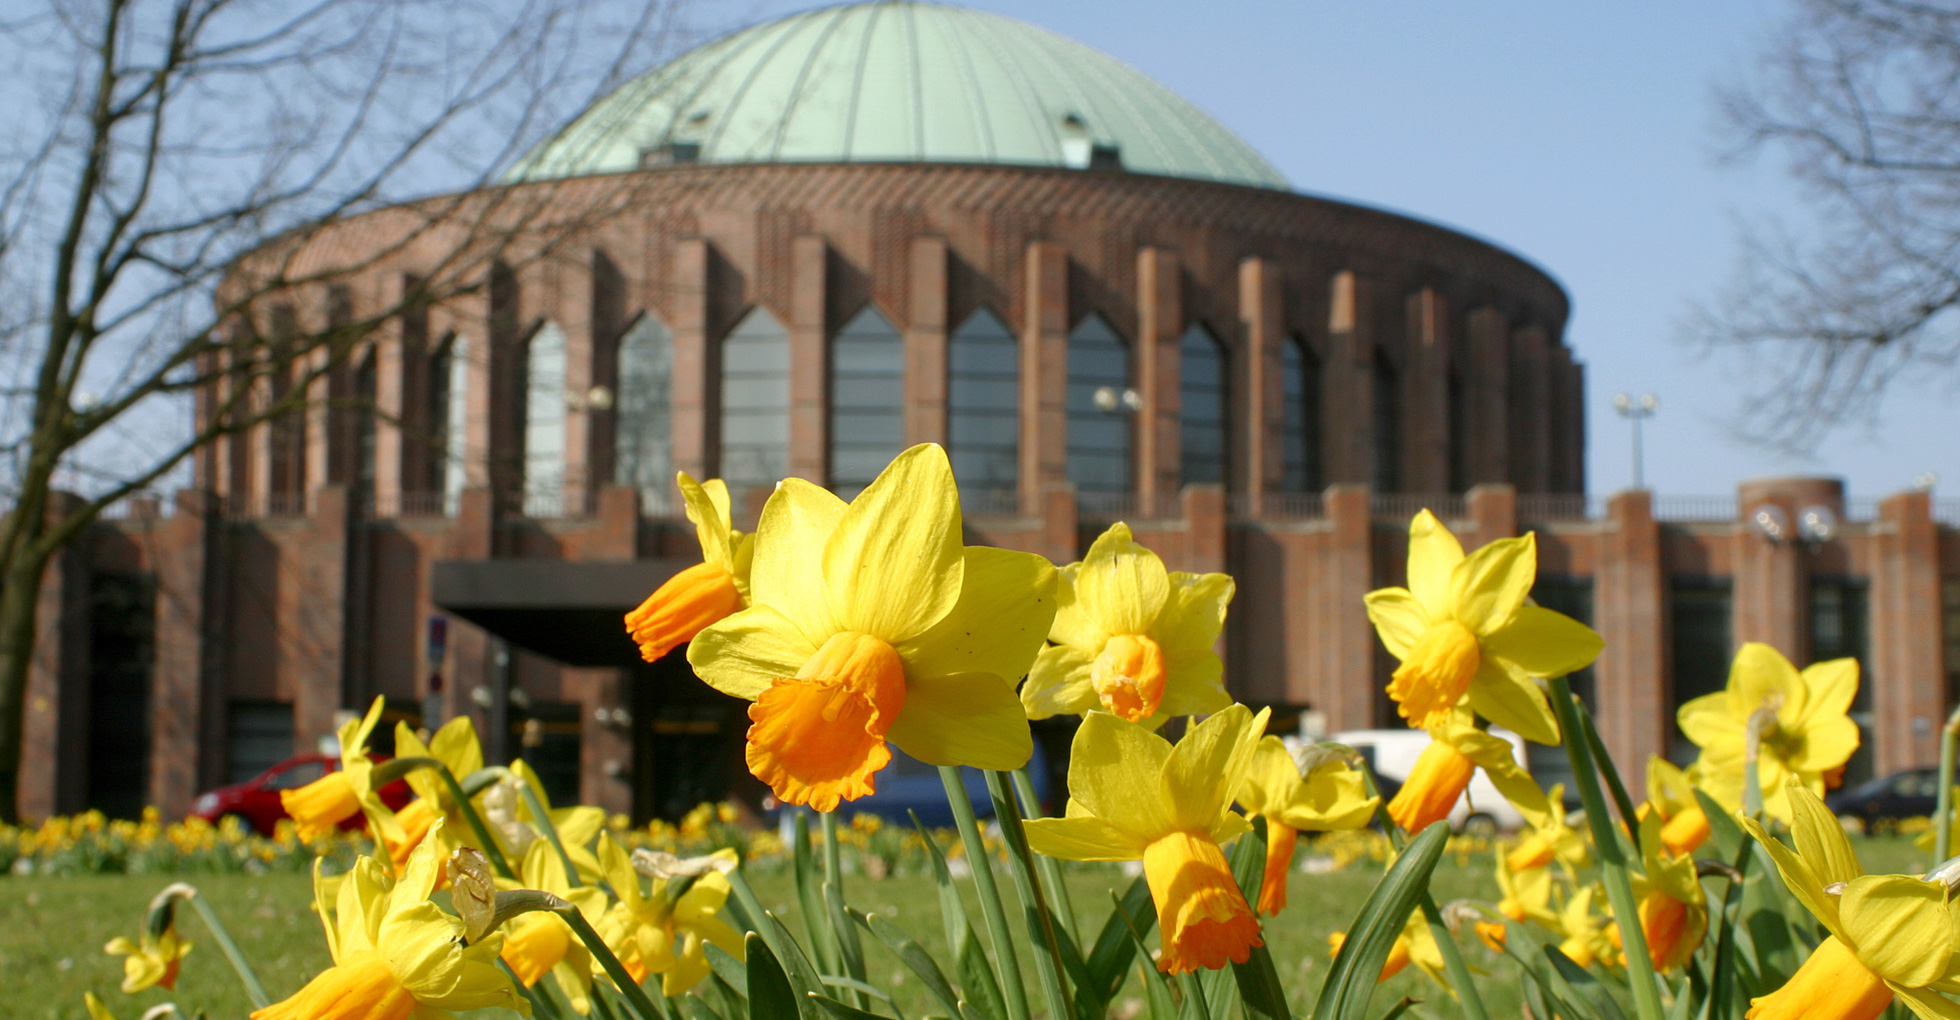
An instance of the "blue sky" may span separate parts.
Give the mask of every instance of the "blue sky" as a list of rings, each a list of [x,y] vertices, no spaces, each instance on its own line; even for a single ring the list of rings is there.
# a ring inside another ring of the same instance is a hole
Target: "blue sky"
[[[1881,495],[1905,488],[1921,472],[1938,472],[1945,492],[1960,490],[1960,427],[1954,379],[1893,393],[1875,427],[1854,427],[1831,439],[1813,462],[1791,460],[1734,440],[1725,425],[1746,393],[1751,364],[1733,356],[1704,357],[1678,339],[1691,302],[1714,297],[1735,266],[1735,220],[1780,215],[1802,222],[1804,210],[1773,154],[1741,166],[1719,163],[1711,91],[1750,66],[1758,43],[1787,10],[1775,0],[1577,4],[1566,2],[1340,4],[1251,0],[1198,4],[1160,0],[969,0],[969,5],[1027,20],[1101,49],[1155,77],[1228,125],[1275,164],[1299,190],[1411,213],[1496,242],[1542,265],[1565,286],[1574,304],[1566,338],[1588,367],[1589,487],[1598,494],[1626,487],[1631,476],[1627,426],[1609,407],[1615,391],[1655,392],[1663,404],[1647,430],[1647,484],[1665,494],[1728,494],[1742,477],[1817,472],[1845,477],[1853,495]],[[726,27],[814,5],[790,0],[740,0],[729,7],[697,10],[697,24],[725,17]]]

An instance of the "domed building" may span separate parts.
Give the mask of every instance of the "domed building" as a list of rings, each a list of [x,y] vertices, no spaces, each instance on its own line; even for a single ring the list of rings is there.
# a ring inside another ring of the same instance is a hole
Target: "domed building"
[[[147,505],[104,527],[74,576],[118,578],[131,609],[94,615],[91,627],[147,632],[124,691],[56,661],[37,683],[145,699],[141,763],[106,758],[103,711],[78,694],[29,727],[49,761],[89,760],[29,790],[30,815],[92,803],[133,772],[145,799],[179,812],[197,790],[252,775],[331,732],[336,714],[386,694],[391,715],[425,725],[470,712],[496,759],[523,754],[558,792],[647,818],[741,790],[742,706],[695,681],[680,654],[642,664],[618,621],[646,592],[699,557],[672,490],[675,471],[728,480],[744,528],[777,478],[799,475],[850,496],[910,443],[944,443],[962,484],[969,539],[1072,561],[1109,522],[1125,519],[1174,569],[1231,571],[1239,585],[1223,647],[1234,693],[1329,731],[1395,723],[1379,689],[1391,665],[1364,617],[1362,594],[1400,579],[1407,518],[1427,505],[1473,543],[1540,528],[1543,602],[1601,622],[1613,649],[1598,669],[1615,751],[1665,750],[1670,703],[1659,527],[1643,492],[1601,508],[1585,499],[1584,372],[1563,340],[1568,297],[1545,271],[1493,244],[1406,216],[1299,192],[1234,133],[1134,68],[1041,28],[980,11],[926,3],[872,1],[801,12],[730,34],[625,84],[514,165],[501,188],[352,217],[282,256],[364,267],[331,286],[296,289],[272,317],[347,322],[392,306],[456,255],[442,218],[495,201],[523,209],[545,241],[489,267],[482,285],[400,317],[323,385],[330,400],[205,451],[173,514]]]

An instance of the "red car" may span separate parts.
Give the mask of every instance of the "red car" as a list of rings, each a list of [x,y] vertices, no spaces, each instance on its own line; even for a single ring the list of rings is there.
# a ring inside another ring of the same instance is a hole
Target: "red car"
[[[251,780],[204,793],[195,800],[190,815],[217,824],[225,815],[234,815],[260,835],[271,837],[279,820],[289,817],[280,800],[280,791],[299,788],[339,769],[341,764],[339,757],[319,754],[300,754],[282,761]],[[414,798],[413,792],[404,781],[397,780],[380,789],[381,801],[397,812]],[[360,829],[364,824],[364,817],[358,813],[339,824],[341,829]],[[375,763],[386,760],[386,755],[373,755]]]

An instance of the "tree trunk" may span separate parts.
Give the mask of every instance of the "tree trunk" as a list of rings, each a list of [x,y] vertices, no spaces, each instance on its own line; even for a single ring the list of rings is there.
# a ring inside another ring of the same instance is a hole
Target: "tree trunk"
[[[18,824],[26,692],[36,638],[36,618],[41,585],[51,557],[23,548],[0,579],[0,822]]]

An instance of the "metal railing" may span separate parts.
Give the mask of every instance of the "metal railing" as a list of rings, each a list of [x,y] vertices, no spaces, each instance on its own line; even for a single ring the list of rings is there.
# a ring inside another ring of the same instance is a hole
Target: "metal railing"
[[[1405,524],[1425,509],[1442,520],[1460,520],[1468,517],[1466,497],[1452,494],[1422,494],[1386,493],[1373,496],[1371,508],[1374,519]]]
[[[1656,496],[1652,503],[1655,520],[1675,522],[1731,522],[1738,519],[1737,500],[1732,496]]]
[[[1019,516],[1023,513],[1020,493],[1016,490],[961,489],[959,495],[963,515],[973,517],[1010,517]]]
[[[1280,521],[1291,520],[1317,520],[1325,517],[1325,505],[1321,493],[1269,493],[1253,496],[1241,492],[1228,495],[1226,503],[1228,516]]]
[[[1516,501],[1517,519],[1522,522],[1558,522],[1595,520],[1604,516],[1604,503],[1601,499],[1580,494],[1544,493],[1540,494],[1520,494]]]
[[[1078,492],[1077,497],[1077,520],[1090,521],[1114,521],[1137,517],[1139,508],[1136,494],[1129,492]]]

